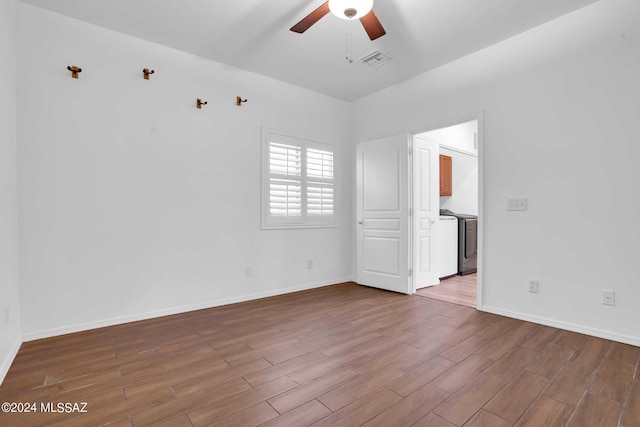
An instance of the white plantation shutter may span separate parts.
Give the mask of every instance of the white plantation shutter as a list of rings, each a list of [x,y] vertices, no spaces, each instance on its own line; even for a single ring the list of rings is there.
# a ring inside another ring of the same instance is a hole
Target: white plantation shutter
[[[279,217],[302,217],[302,147],[298,146],[273,142],[269,142],[269,215]]]
[[[333,181],[333,152],[329,151],[309,148],[307,151],[307,176],[311,178],[316,178],[329,180]]]
[[[319,183],[309,183],[307,187],[307,212],[309,216],[333,216],[334,212],[334,208],[333,185],[326,185]]]
[[[333,172],[334,164],[334,157],[332,151],[308,148],[306,152],[307,156],[306,163],[307,167],[306,171],[307,179],[307,214],[310,216],[333,216],[334,210]]]
[[[270,142],[269,147],[269,166],[271,174],[277,174],[285,176],[301,176],[302,162],[302,147],[298,146],[273,142]]]
[[[263,131],[264,167],[263,224],[264,228],[335,226],[334,171],[334,156],[335,150],[333,146],[290,137],[267,131]]]

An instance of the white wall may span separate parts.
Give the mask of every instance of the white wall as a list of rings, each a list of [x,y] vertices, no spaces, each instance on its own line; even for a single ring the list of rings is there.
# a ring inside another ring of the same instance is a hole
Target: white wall
[[[23,330],[25,340],[119,322],[344,281],[350,277],[351,196],[347,169],[352,165],[351,151],[345,143],[350,105],[291,85],[87,24],[24,4],[18,4],[19,115],[18,119],[21,234],[20,263]],[[320,141],[337,144],[337,193],[341,214],[339,228],[307,230],[261,230],[261,126]],[[79,65],[83,70],[78,81],[71,78],[66,65]],[[156,70],[149,81],[141,79],[144,66]],[[209,102],[201,111],[194,108],[197,96]],[[249,100],[241,108],[234,105],[237,94]],[[245,277],[245,267],[252,267],[253,277]],[[307,259],[313,259],[314,269],[307,269]]]
[[[0,73],[0,269],[0,383],[2,382],[21,343],[18,277],[18,221],[16,131],[16,58],[15,35],[15,0],[0,1]],[[6,311],[9,317],[7,324],[6,316]]]
[[[483,309],[640,345],[640,288],[637,284],[637,260],[640,223],[636,218],[639,204],[640,160],[640,102],[640,3],[636,0],[604,0],[470,56],[358,101],[355,106],[355,141],[363,141],[390,134],[422,131],[483,110],[484,139],[480,159],[484,191],[481,215],[484,219]],[[506,212],[506,199],[527,196],[530,205],[527,212]],[[616,307],[602,306],[602,289],[616,290]],[[527,283],[530,278],[540,279],[540,294],[527,293]]]
[[[424,136],[437,141],[441,145],[445,145],[449,147],[477,155],[476,139],[478,130],[478,124],[477,120],[473,120],[462,123],[437,129],[423,133]]]

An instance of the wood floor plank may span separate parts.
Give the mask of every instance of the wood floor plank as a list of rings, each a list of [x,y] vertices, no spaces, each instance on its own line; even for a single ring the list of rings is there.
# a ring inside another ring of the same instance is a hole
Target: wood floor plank
[[[465,427],[507,427],[512,426],[512,424],[496,415],[485,410],[480,410],[467,424],[466,422]]]
[[[455,363],[440,357],[435,357],[417,368],[395,380],[386,386],[386,388],[400,395],[405,397],[410,395],[434,379],[454,366]]]
[[[573,355],[574,351],[569,349],[550,344],[545,349],[538,353],[535,359],[525,369],[526,371],[540,375],[549,379],[553,378],[569,359]]]
[[[535,402],[525,414],[517,426],[522,427],[558,426],[565,426],[573,411],[574,407],[552,399],[543,397]]]
[[[397,369],[404,372],[410,372],[441,353],[450,349],[450,346],[434,340],[430,343],[394,360],[391,365]]]
[[[490,374],[506,383],[515,377],[537,354],[535,351],[520,347],[515,347],[515,348],[496,361],[491,367],[486,370],[486,373]]]
[[[621,409],[621,405],[608,399],[587,393],[580,403],[570,421],[569,426],[582,427],[590,427],[613,426],[617,425]]]
[[[636,366],[640,358],[640,348],[636,347],[626,344],[621,343],[613,342],[610,347],[609,351],[605,357],[610,360],[620,363],[627,364],[632,366]]]
[[[409,426],[416,422],[428,414],[434,408],[448,397],[448,393],[436,387],[430,385],[426,385],[409,396],[396,403],[386,410],[363,425],[368,427],[377,426],[386,427],[395,425],[400,426]]]
[[[211,424],[228,416],[255,405],[296,387],[296,383],[285,376],[275,380],[225,398],[212,405],[211,403],[188,412],[189,419],[195,427]]]
[[[476,307],[477,279],[477,273],[473,273],[465,276],[454,276],[441,280],[440,284],[417,290],[417,295],[442,301],[463,305],[474,308]]]
[[[403,343],[392,346],[391,348],[368,355],[362,362],[354,366],[357,372],[361,374],[374,374],[379,369],[401,358],[410,354],[414,354],[417,350],[413,347]]]
[[[327,359],[326,355],[318,351],[313,351],[277,364],[266,367],[257,371],[252,372],[243,376],[244,379],[252,386],[258,385],[299,370],[318,362]]]
[[[595,369],[589,366],[579,364],[571,362],[567,362],[561,371],[553,380],[549,387],[545,390],[544,395],[551,398],[561,401],[570,405],[576,405],[581,397],[584,393],[585,388],[593,376]]]
[[[640,426],[640,380],[637,376],[632,387],[632,389],[625,406],[622,418],[622,422],[621,425],[625,427]]]
[[[499,392],[485,407],[485,409],[505,420],[514,423],[522,416],[533,402],[547,385],[549,380],[541,376],[527,372],[523,372]]]
[[[303,384],[314,380],[326,374],[351,365],[356,366],[370,360],[370,357],[362,352],[355,352],[333,357],[329,357],[306,368],[294,372],[288,375],[288,376],[299,384]]]
[[[191,427],[192,425],[190,421],[186,415],[183,415],[164,421],[154,424],[154,427]],[[113,423],[108,425],[104,427],[114,427]],[[128,425],[131,426],[132,425],[130,420],[126,420],[130,423]],[[128,424],[123,424],[124,426]]]
[[[213,387],[231,380],[238,379],[246,375],[273,366],[263,359],[259,359],[237,366],[221,369],[215,366],[211,370],[199,369],[188,374],[190,375],[171,376],[161,382],[171,385],[177,396],[184,397],[190,394]],[[130,387],[126,389],[129,394],[134,390],[143,394],[144,391],[137,388]],[[160,380],[155,381],[156,385]]]
[[[494,360],[475,354],[456,365],[440,376],[433,380],[432,384],[450,393],[454,392],[472,380],[485,370],[489,366],[493,363]]]
[[[493,337],[485,337],[475,334],[460,342],[446,351],[439,354],[443,357],[456,362],[460,362],[481,349],[494,339]]]
[[[362,377],[356,371],[350,368],[344,368],[322,376],[310,382],[298,386],[287,392],[273,398],[269,400],[270,405],[276,409],[281,415],[328,392],[351,380]]]
[[[582,345],[579,347],[570,360],[573,362],[593,367],[599,366],[609,349],[611,342],[603,339],[590,337],[584,341]]]
[[[332,413],[333,412],[316,400],[312,400],[272,420],[260,425],[266,427],[286,426],[289,427],[303,427],[308,426]]]
[[[374,392],[359,399],[342,408],[323,419],[313,424],[314,427],[341,427],[358,426],[373,418],[402,399],[402,397],[384,388]]]
[[[391,366],[386,366],[377,371],[375,375],[365,376],[360,376],[348,382],[321,396],[318,400],[333,411],[335,411],[364,396],[382,387],[404,374]]]
[[[262,402],[256,405],[237,412],[221,420],[210,425],[210,427],[238,427],[236,426],[251,427],[261,425],[279,416],[278,412],[273,409],[267,402]]]
[[[497,321],[486,327],[476,334],[481,337],[486,337],[494,339],[517,327],[523,323],[523,322],[517,319],[502,317]]]
[[[451,422],[457,425],[462,425],[465,423],[488,402],[495,396],[504,385],[504,382],[493,376],[487,374],[483,374],[478,377],[456,392],[434,410],[434,413]]]
[[[497,360],[516,347],[535,327],[535,325],[527,322],[522,322],[513,328],[509,329],[509,333],[505,333],[500,335],[495,339],[486,345],[483,349],[479,350],[476,354],[489,358],[493,360]]]
[[[560,347],[561,347],[573,350],[577,350],[586,338],[584,335],[571,331],[561,330],[556,337],[552,343]]]
[[[520,346],[537,352],[541,351],[549,345],[555,338],[558,335],[559,331],[558,329],[546,326],[539,326],[535,329],[534,333],[524,339],[520,344]]]
[[[626,399],[636,371],[634,366],[621,363],[613,359],[605,359],[600,367],[593,382],[589,388],[589,392],[595,395],[601,396],[617,402],[623,404]]]
[[[448,421],[437,415],[432,412],[422,418],[411,427],[456,427],[455,424],[451,423]]]
[[[245,391],[251,390],[251,388],[243,379],[236,379],[189,395],[189,398],[180,398],[166,402],[162,404],[143,409],[138,414],[134,415],[133,420],[135,425],[150,425],[167,419],[182,413],[188,414],[191,411],[206,405],[214,404],[228,397],[238,395]]]

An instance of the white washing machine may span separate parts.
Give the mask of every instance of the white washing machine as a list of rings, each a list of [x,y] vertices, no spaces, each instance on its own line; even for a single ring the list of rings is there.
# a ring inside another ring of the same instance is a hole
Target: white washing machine
[[[458,218],[451,216],[440,216],[441,231],[441,250],[439,278],[449,277],[458,274]]]

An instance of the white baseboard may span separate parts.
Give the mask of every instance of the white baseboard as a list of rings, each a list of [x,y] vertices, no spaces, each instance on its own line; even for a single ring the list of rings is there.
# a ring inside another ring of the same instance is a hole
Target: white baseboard
[[[515,312],[491,306],[484,305],[478,308],[478,310],[531,322],[584,334],[640,347],[640,337],[635,337],[616,333],[609,331],[601,330],[580,325],[548,318],[536,316],[518,312]]]
[[[5,358],[0,365],[0,384],[1,386],[21,346],[22,342],[19,338],[17,338],[7,354]]]
[[[191,305],[178,307],[174,307],[162,310],[126,316],[107,319],[45,330],[32,332],[23,334],[23,341],[26,342],[56,336],[126,323],[188,312],[263,298],[312,289],[350,281],[350,278],[342,278],[329,281],[306,284],[294,287],[272,290],[259,293],[212,301]]]

